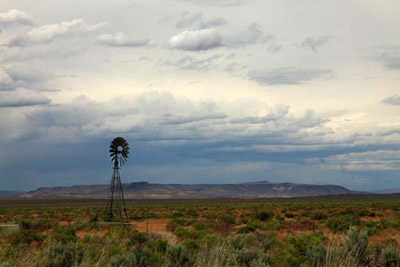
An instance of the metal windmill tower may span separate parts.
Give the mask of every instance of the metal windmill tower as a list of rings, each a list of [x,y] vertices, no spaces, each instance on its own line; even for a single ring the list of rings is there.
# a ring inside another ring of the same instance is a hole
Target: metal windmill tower
[[[116,137],[111,143],[109,153],[110,153],[111,161],[114,163],[112,176],[111,181],[111,187],[107,203],[105,209],[105,219],[109,221],[115,221],[119,220],[122,222],[124,218],[128,218],[120,175],[119,169],[124,165],[127,160],[129,153],[129,145],[124,138],[120,137]]]

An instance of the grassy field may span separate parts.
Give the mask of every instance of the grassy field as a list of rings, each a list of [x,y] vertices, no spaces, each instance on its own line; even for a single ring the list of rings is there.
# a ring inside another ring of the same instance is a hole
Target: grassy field
[[[0,224],[18,224],[18,227],[0,227],[0,266],[219,266],[400,266],[400,197],[396,195],[360,195],[354,196],[284,199],[247,199],[189,200],[131,200],[127,202],[128,206],[129,222],[138,224],[124,227],[117,225],[96,225],[96,221],[102,221],[104,200],[28,200],[12,198],[0,198]]]

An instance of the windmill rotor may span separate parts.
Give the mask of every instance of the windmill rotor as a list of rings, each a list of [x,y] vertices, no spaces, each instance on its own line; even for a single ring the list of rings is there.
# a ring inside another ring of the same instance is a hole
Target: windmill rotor
[[[121,137],[116,137],[111,143],[109,151],[111,160],[112,161],[114,162],[114,166],[121,166],[125,164],[129,155],[129,145],[125,139]]]

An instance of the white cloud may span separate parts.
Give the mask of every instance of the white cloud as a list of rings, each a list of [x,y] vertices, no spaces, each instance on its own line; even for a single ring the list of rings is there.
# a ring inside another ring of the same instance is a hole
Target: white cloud
[[[393,105],[400,105],[400,96],[396,95],[393,95],[393,96],[383,99],[382,102],[386,104]]]
[[[386,68],[394,70],[400,70],[400,47],[396,46],[394,47],[384,48],[380,55],[378,56],[378,60],[384,63]]]
[[[224,18],[220,17],[215,17],[207,20],[203,18],[203,14],[200,12],[196,13],[192,13],[185,11],[187,12],[183,12],[181,16],[178,20],[175,25],[178,28],[185,28],[194,26],[198,29],[204,29],[216,27],[226,24],[226,20]]]
[[[301,47],[306,50],[310,50],[314,52],[318,52],[319,49],[327,43],[328,39],[328,37],[326,36],[320,36],[322,37],[314,38],[310,38],[312,37],[305,38],[301,44]]]
[[[253,71],[248,74],[248,78],[253,81],[257,82],[258,84],[265,85],[280,85],[285,84],[292,85],[296,85],[305,83],[305,82],[320,78],[326,78],[330,73],[331,75],[331,70],[325,69],[306,69],[284,68],[279,68],[274,70],[266,71]]]
[[[99,28],[105,24],[101,23],[93,25],[87,24],[81,19],[75,19],[71,21],[57,23],[46,25],[41,26],[33,29],[24,35],[13,38],[8,44],[9,47],[16,46],[20,46],[41,45],[49,43],[53,41],[58,38],[70,36],[84,33],[93,31]]]
[[[176,61],[167,61],[162,63],[162,65],[171,66],[172,66],[180,70],[203,71],[201,72],[209,71],[209,70],[217,68],[218,65],[216,61],[217,61],[222,57],[221,53],[216,55],[210,56],[203,59],[196,59],[192,57],[188,56],[183,56],[185,57],[180,58]]]
[[[102,45],[105,45],[119,47],[135,47],[146,46],[150,44],[152,42],[148,39],[134,39],[130,38],[123,33],[121,32],[117,32],[119,33],[111,34],[103,34],[97,37],[97,42]]]
[[[34,91],[33,91],[20,88],[18,89],[13,91],[5,92],[0,92],[0,108],[9,107],[18,107],[33,106],[49,104],[52,101],[47,97]]]
[[[171,48],[190,51],[196,51],[207,50],[215,48],[221,46],[222,37],[220,33],[215,29],[200,29],[202,30],[185,31],[179,34],[174,36],[169,40],[169,44]]]
[[[5,27],[7,27],[15,25],[28,25],[33,24],[32,21],[31,17],[26,13],[17,9],[12,9],[4,13],[0,13],[0,28]]]
[[[273,36],[264,34],[260,25],[256,23],[251,23],[245,31],[240,31],[230,34],[223,35],[220,30],[213,28],[185,31],[172,37],[168,42],[171,48],[189,51],[197,51],[208,50],[223,46],[232,48],[239,47],[244,47],[252,44],[261,43],[266,43],[272,40]],[[215,22],[210,21],[209,26],[213,25]],[[219,23],[217,18],[215,24]]]
[[[325,159],[324,162],[327,168],[336,169],[344,169],[352,171],[360,171],[377,170],[381,171],[388,170],[400,170],[400,150],[379,150],[377,151],[372,151],[356,153],[352,153],[341,155],[331,156]]]
[[[4,69],[0,67],[0,91],[4,91],[11,90],[14,88],[14,81],[10,76]]]
[[[266,35],[264,34],[260,25],[256,23],[251,23],[245,31],[238,32],[231,35],[225,37],[224,42],[225,46],[232,47],[242,47],[260,42],[263,43],[269,42],[273,37],[272,35]]]

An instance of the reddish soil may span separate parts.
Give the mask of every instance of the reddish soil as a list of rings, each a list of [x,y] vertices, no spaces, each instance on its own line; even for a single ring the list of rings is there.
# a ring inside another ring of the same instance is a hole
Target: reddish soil
[[[146,221],[131,221],[131,223],[140,223],[134,227],[140,232],[146,232],[148,227],[148,232],[151,233],[165,232],[166,231],[166,227],[169,221],[169,219],[162,219],[158,220],[151,219],[147,220],[148,224],[149,225],[147,227]]]

